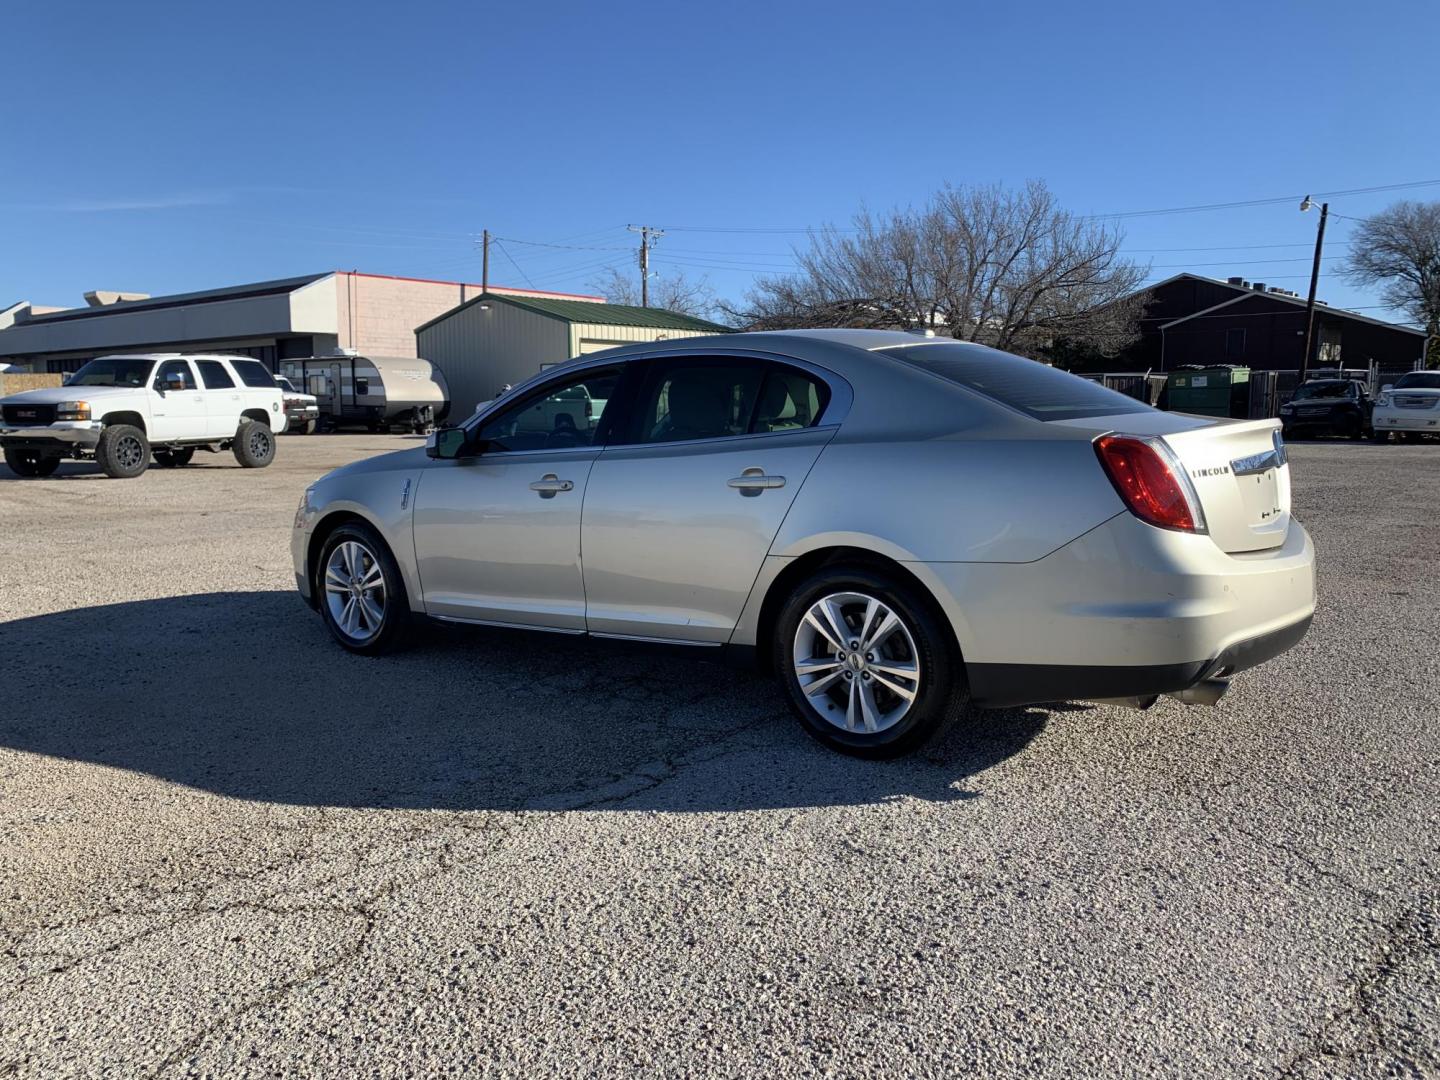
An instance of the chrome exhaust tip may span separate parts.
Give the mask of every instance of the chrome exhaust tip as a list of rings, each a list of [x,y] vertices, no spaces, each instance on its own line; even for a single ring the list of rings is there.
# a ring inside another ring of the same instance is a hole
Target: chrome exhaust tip
[[[1171,692],[1167,695],[1187,705],[1215,706],[1229,688],[1229,678],[1210,678],[1201,681],[1192,686],[1179,691]]]

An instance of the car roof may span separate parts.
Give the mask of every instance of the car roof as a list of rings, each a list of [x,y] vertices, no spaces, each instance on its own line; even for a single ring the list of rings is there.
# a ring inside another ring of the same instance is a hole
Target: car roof
[[[937,337],[932,334],[924,334],[912,331],[840,328],[815,328],[756,332],[781,338],[805,338],[842,344],[869,351],[898,346],[912,345],[929,341],[953,341],[954,339]]]
[[[94,359],[131,359],[153,361],[182,359],[201,360],[258,361],[249,356],[233,354],[211,353],[155,352],[151,353],[106,353]]]

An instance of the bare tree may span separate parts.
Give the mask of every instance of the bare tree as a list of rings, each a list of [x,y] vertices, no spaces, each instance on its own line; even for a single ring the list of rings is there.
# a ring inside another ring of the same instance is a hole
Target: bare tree
[[[797,251],[797,274],[759,280],[742,308],[722,308],[740,324],[756,328],[836,326],[924,329],[1029,355],[1056,358],[1082,352],[1110,356],[1137,338],[1144,297],[1137,292],[1148,270],[1120,257],[1121,233],[1111,225],[1078,217],[1060,208],[1044,183],[1033,180],[1017,192],[998,187],[944,187],[923,208],[898,210],[881,217],[862,210],[848,231],[828,227],[811,236],[808,249]]]
[[[1401,201],[1360,222],[1352,236],[1350,257],[1342,273],[1351,283],[1364,287],[1382,286],[1381,302],[1424,327],[1430,338],[1427,365],[1440,367],[1440,202]]]
[[[693,281],[679,269],[670,274],[656,273],[651,279],[649,286],[649,306],[703,318],[710,318],[717,308],[716,295],[706,276]],[[610,303],[637,306],[641,304],[640,285],[633,274],[624,274],[611,266],[601,277],[591,282],[591,287],[604,295]]]

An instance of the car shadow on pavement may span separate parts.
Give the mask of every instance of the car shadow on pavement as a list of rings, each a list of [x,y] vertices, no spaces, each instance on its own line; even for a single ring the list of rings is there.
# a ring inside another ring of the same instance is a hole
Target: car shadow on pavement
[[[965,781],[1022,751],[1043,729],[1049,714],[1040,708],[975,714],[918,755],[892,762],[863,762],[825,750],[798,729],[776,681],[720,661],[557,635],[429,629],[405,652],[381,658],[356,657],[341,650],[295,593],[276,591],[201,594],[77,609],[0,623],[0,678],[7,700],[0,722],[0,747],[143,773],[227,797],[295,805],[423,809],[628,809],[693,812],[874,803],[901,797],[941,800],[972,798]]]

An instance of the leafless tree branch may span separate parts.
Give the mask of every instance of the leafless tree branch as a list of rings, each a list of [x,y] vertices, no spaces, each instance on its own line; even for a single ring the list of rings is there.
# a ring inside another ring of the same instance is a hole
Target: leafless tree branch
[[[922,207],[877,215],[862,209],[847,234],[830,227],[811,235],[808,247],[795,251],[799,268],[796,274],[759,280],[743,305],[720,307],[736,324],[756,329],[816,326],[923,329],[1051,360],[1081,351],[1111,356],[1138,337],[1143,298],[1136,294],[1148,270],[1120,257],[1121,234],[1111,226],[1074,216],[1059,207],[1045,184],[1034,180],[1016,192],[999,187],[945,187]]]

